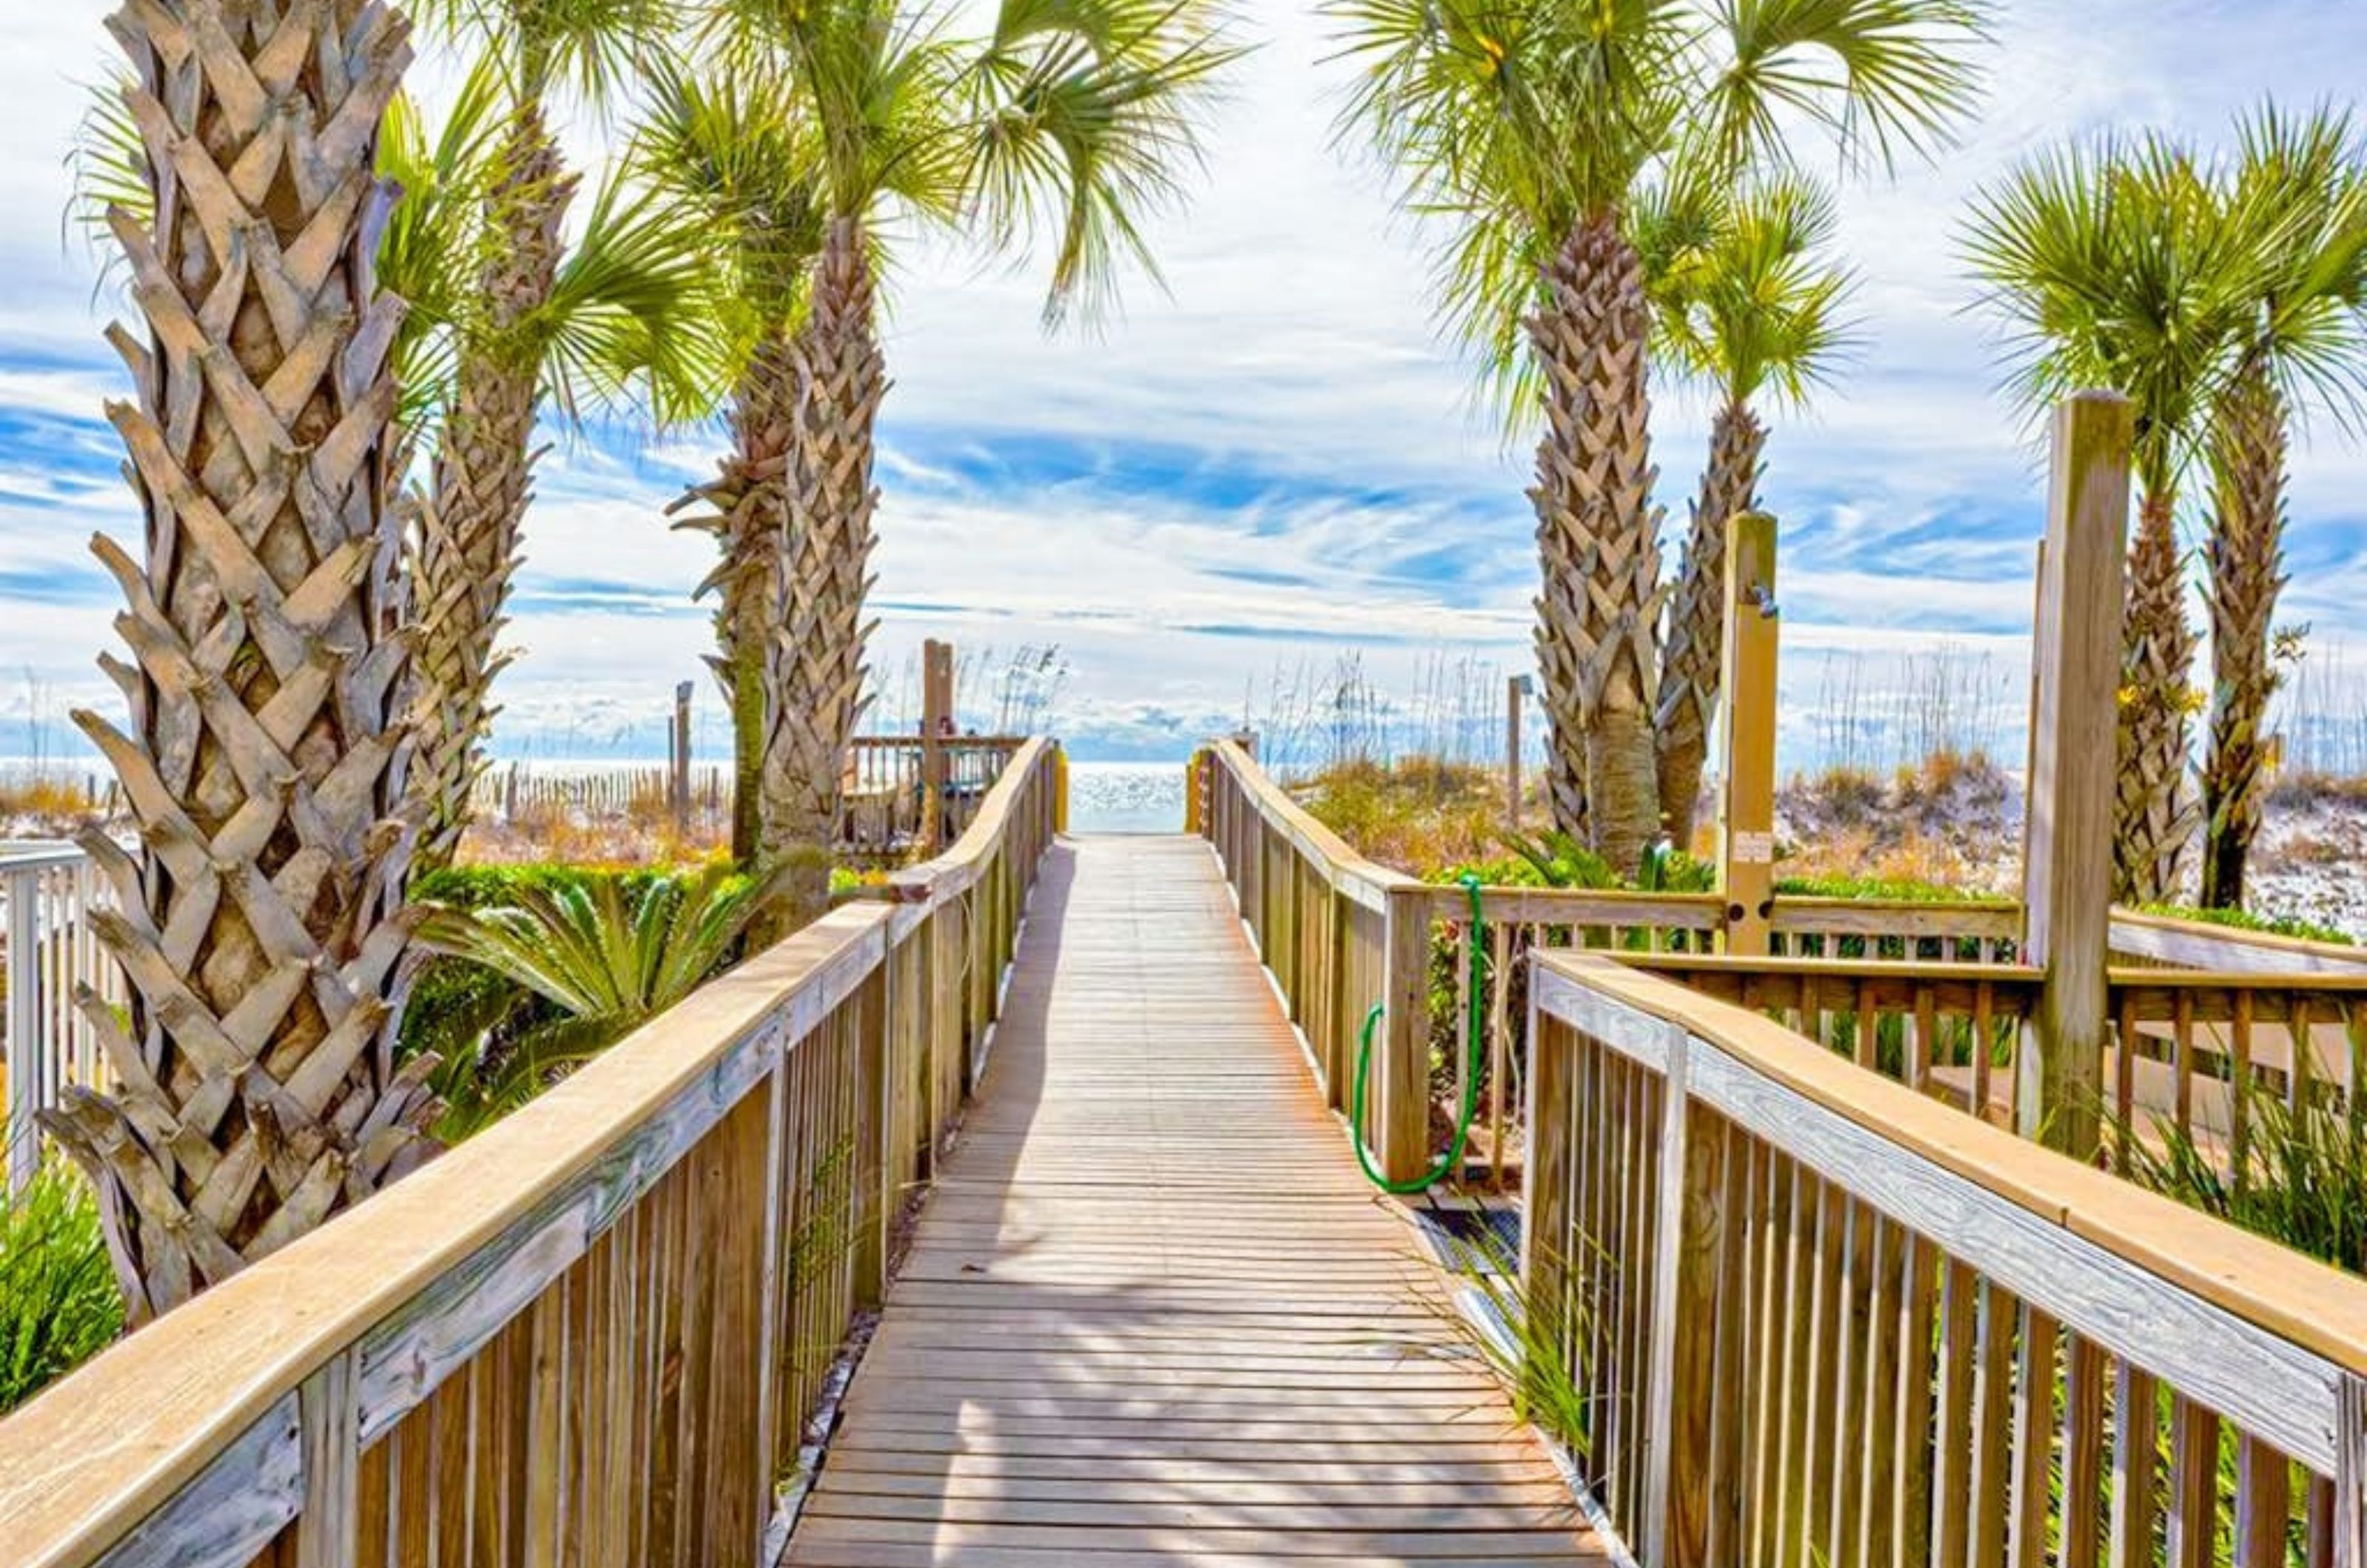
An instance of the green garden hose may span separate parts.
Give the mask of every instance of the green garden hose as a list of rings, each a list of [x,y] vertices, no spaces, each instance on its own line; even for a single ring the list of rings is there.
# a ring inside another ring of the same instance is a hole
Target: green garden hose
[[[1446,1152],[1423,1175],[1407,1181],[1390,1181],[1376,1166],[1363,1134],[1369,1066],[1376,1028],[1385,1015],[1386,1003],[1374,1005],[1364,1022],[1353,1080],[1351,1131],[1358,1160],[1366,1177],[1383,1191],[1401,1195],[1424,1191],[1449,1174],[1459,1169],[1477,1107],[1480,1063],[1481,1020],[1484,998],[1480,971],[1483,902],[1480,879],[1468,873],[1458,879],[1469,898],[1471,935],[1467,990],[1468,1013],[1467,1036],[1470,1059],[1452,1139]]]

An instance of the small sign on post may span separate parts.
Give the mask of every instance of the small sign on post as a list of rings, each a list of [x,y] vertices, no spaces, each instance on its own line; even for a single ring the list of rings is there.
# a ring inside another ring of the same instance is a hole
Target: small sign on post
[[[1719,884],[1724,904],[1720,950],[1732,954],[1766,955],[1771,946],[1780,621],[1775,580],[1777,524],[1772,516],[1756,512],[1738,514],[1730,521],[1726,582],[1726,630],[1722,680],[1725,705],[1722,797],[1718,823]]]

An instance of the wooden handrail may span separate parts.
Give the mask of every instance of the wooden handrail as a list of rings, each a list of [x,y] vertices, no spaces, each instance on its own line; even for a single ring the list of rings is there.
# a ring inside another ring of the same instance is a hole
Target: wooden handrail
[[[1583,1456],[1603,1501],[1651,1562],[1736,1562],[1787,1506],[1806,1558],[1840,1520],[1879,1519],[1886,1539],[1943,1541],[2071,1539],[2065,1561],[2101,1560],[2101,1485],[2045,1485],[2050,1444],[2099,1477],[2108,1450],[2150,1475],[2159,1433],[2154,1389],[2169,1393],[2180,1483],[2167,1488],[2172,1542],[2220,1529],[2218,1421],[2237,1426],[2237,1562],[2283,1563],[2288,1523],[2302,1530],[2310,1564],[2355,1563],[2367,1539],[2367,1283],[1934,1103],[1762,1018],[1602,956],[1554,953],[1537,961],[1527,1259],[1532,1301],[1578,1300],[1601,1319],[1577,1327],[1602,1358],[1580,1365],[1590,1400],[1642,1395],[1643,1420],[1604,1404],[1598,1448]],[[2131,1557],[2148,1562],[2156,1488],[2125,1483]],[[1881,1461],[1780,1471],[1804,1451]],[[1743,1462],[1789,1478],[1761,1488],[1717,1466]],[[2313,1477],[2297,1499],[2284,1484],[2288,1460]],[[1586,1152],[1609,1145],[1630,1156],[1611,1167]],[[1779,1454],[1750,1446],[1789,1431]]]
[[[2112,918],[2111,939],[2114,956],[2140,959],[2179,968],[2264,974],[2313,975],[2367,974],[2367,948],[2290,936],[2142,911],[2116,908]]]
[[[820,1373],[790,1352],[835,1346],[850,1314],[882,1289],[886,1226],[904,1188],[924,1179],[994,1012],[994,988],[1056,815],[1054,750],[1036,739],[1014,759],[963,840],[924,876],[923,901],[844,906],[701,989],[481,1136],[111,1348],[0,1425],[0,1560],[45,1568],[198,1563],[356,1562],[357,1540],[376,1551],[439,1501],[409,1496],[410,1524],[395,1517],[386,1491],[401,1443],[438,1445],[454,1399],[470,1445],[446,1453],[445,1486],[491,1488],[515,1539],[595,1538],[611,1500],[583,1474],[559,1487],[569,1425],[597,1402],[677,1400],[686,1453],[667,1435],[670,1495],[685,1513],[680,1541],[634,1556],[623,1540],[589,1560],[621,1562],[752,1562]],[[835,1213],[846,1231],[822,1248],[796,1226]],[[481,1407],[471,1391],[478,1370],[516,1400]],[[521,1495],[499,1469],[504,1444],[520,1445]]]

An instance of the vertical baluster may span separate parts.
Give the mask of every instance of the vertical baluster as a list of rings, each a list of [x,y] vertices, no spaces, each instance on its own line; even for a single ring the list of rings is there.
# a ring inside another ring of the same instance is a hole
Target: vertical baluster
[[[2095,1343],[2075,1333],[2067,1335],[2061,1435],[2063,1490],[2057,1568],[2097,1568],[2102,1521],[2104,1354]]]
[[[2216,1414],[2180,1395],[2174,1398],[2171,1417],[2171,1472],[2169,1479],[2168,1568],[2213,1568],[2218,1496],[2219,1423]]]
[[[2150,1374],[2124,1360],[2116,1365],[2113,1407],[2112,1482],[2108,1562],[2111,1568],[2151,1568],[2155,1562],[2155,1540],[2159,1524],[2157,1483],[2159,1420],[2156,1382]]]

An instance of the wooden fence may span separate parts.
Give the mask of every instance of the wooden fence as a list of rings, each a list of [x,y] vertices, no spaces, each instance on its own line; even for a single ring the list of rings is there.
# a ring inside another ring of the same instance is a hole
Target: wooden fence
[[[1941,1106],[1750,1012],[1602,956],[1553,953],[1535,965],[1523,1273],[1532,1329],[1558,1342],[1583,1414],[1578,1462],[1598,1505],[1650,1568],[1853,1568],[1891,1563],[2367,1568],[2367,1284]]]
[[[0,1012],[0,1074],[5,1074],[8,1190],[20,1191],[41,1160],[41,1140],[34,1118],[39,1110],[57,1104],[65,1085],[96,1083],[103,1060],[96,1035],[73,1001],[80,987],[87,987],[109,1005],[124,1005],[129,996],[121,973],[98,941],[88,914],[111,897],[94,863],[71,843],[0,843],[0,943],[5,943]]]
[[[919,735],[856,737],[850,742],[837,849],[845,856],[885,857],[926,845],[933,828],[946,842],[966,829],[1006,762],[1025,743],[1025,738],[995,736],[946,737],[933,743]],[[475,784],[472,807],[483,820],[525,824],[538,817],[557,816],[584,823],[672,820],[685,832],[698,825],[721,833],[730,820],[736,791],[730,768],[717,764],[696,765],[678,773],[656,764],[540,771],[515,761],[488,771]],[[926,804],[933,790],[942,807],[937,824],[930,823]]]
[[[891,1217],[932,1165],[986,1042],[1026,897],[1062,808],[1058,749],[1039,739],[1021,747],[963,839],[946,855],[899,878],[893,900],[847,905],[708,987],[487,1133],[110,1349],[0,1426],[0,1561],[39,1568],[498,1562],[644,1565],[753,1562],[778,1551],[781,1485],[798,1472],[801,1429],[852,1317],[879,1297]]]

